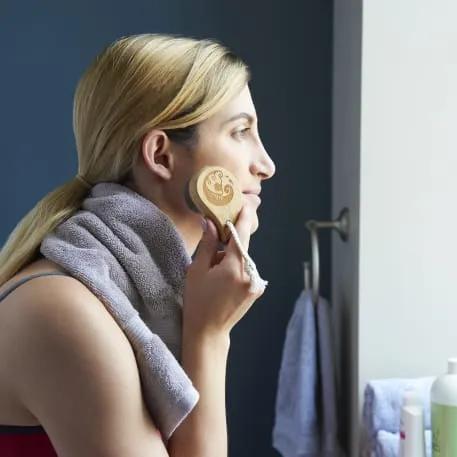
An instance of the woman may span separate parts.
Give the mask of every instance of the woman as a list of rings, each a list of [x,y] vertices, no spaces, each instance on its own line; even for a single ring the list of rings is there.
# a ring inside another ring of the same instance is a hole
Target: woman
[[[242,258],[232,236],[224,251],[218,251],[217,227],[210,221],[202,236],[201,217],[187,206],[184,191],[190,177],[204,165],[221,165],[238,177],[246,202],[235,225],[244,248],[248,249],[250,236],[258,227],[257,210],[262,180],[273,177],[275,168],[259,137],[255,108],[249,90],[250,71],[241,60],[217,42],[162,34],[143,34],[119,39],[106,48],[93,62],[79,81],[74,100],[74,129],[79,162],[79,176],[48,194],[19,222],[0,254],[0,424],[19,427],[20,434],[0,437],[0,446],[22,450],[10,455],[110,457],[227,455],[225,404],[225,373],[231,330],[259,296],[247,292],[249,279],[242,267]],[[62,267],[41,255],[39,249],[43,238],[78,210],[92,185],[105,180],[123,184],[152,202],[172,219],[193,261],[187,272],[182,314],[182,365],[201,395],[197,405],[175,432],[166,447],[142,400],[140,378],[131,345],[103,304],[83,283],[66,274]],[[4,427],[3,432],[12,432],[12,428]],[[27,445],[34,449],[27,454]]]

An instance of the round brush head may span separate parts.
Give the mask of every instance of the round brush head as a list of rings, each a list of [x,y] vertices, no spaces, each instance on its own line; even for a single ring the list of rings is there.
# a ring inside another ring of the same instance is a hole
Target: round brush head
[[[232,173],[220,166],[204,166],[192,176],[188,184],[185,195],[189,208],[212,220],[216,226],[218,231],[220,240],[225,243],[230,238],[231,233],[227,225],[227,220],[235,224],[244,202],[238,181]]]

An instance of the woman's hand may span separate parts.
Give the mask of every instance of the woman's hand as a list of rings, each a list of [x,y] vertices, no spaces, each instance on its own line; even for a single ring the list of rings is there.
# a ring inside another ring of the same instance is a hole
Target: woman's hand
[[[207,219],[208,227],[203,234],[192,263],[188,267],[185,282],[183,301],[183,326],[189,331],[200,333],[205,332],[214,334],[221,333],[229,334],[231,330],[263,292],[249,292],[250,278],[244,270],[244,260],[232,235],[222,251],[218,250],[219,244],[217,228],[211,220]],[[251,228],[255,210],[246,204],[241,210],[235,225],[241,243],[247,251],[249,245]]]

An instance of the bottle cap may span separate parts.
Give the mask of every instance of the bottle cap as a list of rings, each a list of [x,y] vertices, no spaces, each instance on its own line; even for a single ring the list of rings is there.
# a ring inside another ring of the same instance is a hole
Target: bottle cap
[[[457,374],[457,357],[453,357],[448,359],[448,374]]]
[[[422,400],[418,392],[414,389],[410,387],[405,390],[403,396],[403,405],[406,406],[422,406]]]

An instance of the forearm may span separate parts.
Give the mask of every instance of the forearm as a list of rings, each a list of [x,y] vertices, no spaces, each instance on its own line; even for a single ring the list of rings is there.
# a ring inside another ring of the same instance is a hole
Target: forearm
[[[175,431],[169,440],[167,446],[170,457],[226,457],[228,453],[227,446],[227,428],[225,398],[226,376],[226,368],[230,342],[229,335],[222,334],[218,335],[194,335],[184,329],[182,343],[182,366],[200,394],[199,400],[194,408]]]

